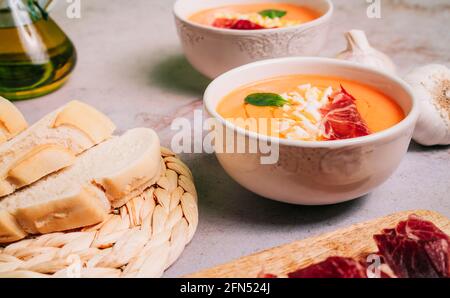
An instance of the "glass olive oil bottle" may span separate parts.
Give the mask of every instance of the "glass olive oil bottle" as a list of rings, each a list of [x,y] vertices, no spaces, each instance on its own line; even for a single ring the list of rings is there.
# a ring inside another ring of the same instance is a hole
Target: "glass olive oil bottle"
[[[76,64],[76,51],[71,41],[51,18],[47,14],[37,1],[19,0],[0,0],[0,95],[10,100],[19,100],[31,98],[43,95],[53,91],[61,86],[67,79]]]

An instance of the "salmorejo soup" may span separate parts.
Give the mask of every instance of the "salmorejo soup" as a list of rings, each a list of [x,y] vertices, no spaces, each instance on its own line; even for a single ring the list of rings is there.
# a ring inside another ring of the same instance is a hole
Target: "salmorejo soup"
[[[319,13],[307,7],[288,3],[271,3],[266,3],[229,5],[205,10],[196,13],[190,16],[189,20],[199,24],[220,28],[242,30],[270,29],[287,27],[299,25],[313,20],[321,16]]]
[[[217,108],[217,112],[224,118],[246,129],[269,135],[291,140],[320,141],[346,139],[364,136],[384,130],[395,125],[405,118],[404,112],[396,102],[378,90],[361,83],[337,77],[310,75],[290,75],[268,79],[240,87],[223,98]],[[258,120],[253,122],[247,120]]]

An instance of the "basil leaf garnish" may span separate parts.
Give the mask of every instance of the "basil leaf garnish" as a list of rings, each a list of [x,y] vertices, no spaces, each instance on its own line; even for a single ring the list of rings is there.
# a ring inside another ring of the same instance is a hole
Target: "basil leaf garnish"
[[[285,11],[273,9],[269,9],[261,11],[259,13],[261,16],[268,17],[272,19],[277,18],[281,18],[287,14],[287,12]]]
[[[249,95],[245,98],[245,103],[257,106],[270,106],[281,107],[289,102],[283,98],[278,94],[272,93],[254,93]]]

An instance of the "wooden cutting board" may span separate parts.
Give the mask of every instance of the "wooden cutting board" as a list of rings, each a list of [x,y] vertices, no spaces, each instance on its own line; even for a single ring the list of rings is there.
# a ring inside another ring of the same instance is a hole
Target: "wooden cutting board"
[[[240,258],[234,261],[185,276],[191,278],[254,278],[262,271],[279,275],[284,275],[297,269],[323,260],[330,256],[337,256],[356,257],[369,254],[378,251],[373,239],[373,235],[379,233],[382,229],[395,227],[398,222],[405,219],[411,214],[415,214],[423,218],[432,222],[448,234],[450,234],[450,220],[441,214],[432,211],[422,210],[414,210],[401,212],[390,215],[363,223],[353,225],[347,228],[340,229],[336,231],[273,248],[248,256]]]

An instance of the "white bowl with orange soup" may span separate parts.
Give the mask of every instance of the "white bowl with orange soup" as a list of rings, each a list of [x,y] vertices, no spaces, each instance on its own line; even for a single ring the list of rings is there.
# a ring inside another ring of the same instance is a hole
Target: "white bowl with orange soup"
[[[190,63],[200,72],[208,77],[213,78],[233,68],[252,62],[265,59],[292,56],[309,56],[316,55],[326,42],[329,24],[333,10],[333,6],[330,0],[183,0],[178,0],[174,6],[174,12],[177,29],[185,54]]]
[[[237,68],[222,75],[213,81],[204,94],[204,108],[209,116],[216,119],[219,130],[231,130],[235,135],[234,144],[249,143],[256,140],[272,142],[278,146],[278,157],[273,164],[261,164],[261,157],[269,155],[259,147],[256,153],[246,152],[216,153],[218,160],[229,175],[246,188],[264,197],[293,204],[316,205],[333,204],[361,197],[380,185],[395,171],[407,150],[418,115],[417,103],[408,86],[395,76],[348,62],[325,58],[298,57],[294,58],[282,58],[256,62]],[[270,119],[270,126],[245,127],[237,119]],[[217,138],[216,149],[228,146],[229,139]]]

